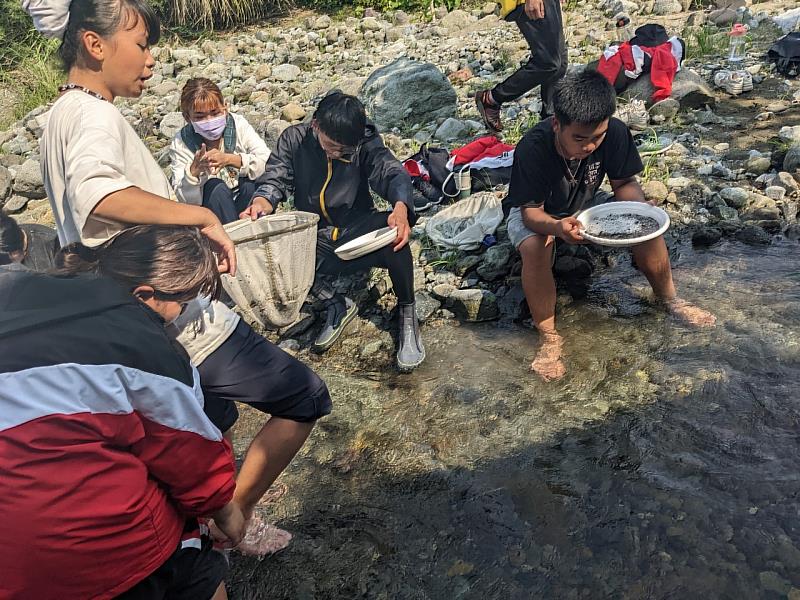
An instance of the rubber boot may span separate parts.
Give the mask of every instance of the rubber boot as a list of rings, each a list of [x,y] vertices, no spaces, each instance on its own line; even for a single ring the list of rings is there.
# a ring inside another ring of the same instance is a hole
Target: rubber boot
[[[357,307],[352,300],[341,295],[337,294],[332,298],[324,302],[326,310],[326,321],[323,327],[312,346],[312,350],[317,353],[322,353],[329,349],[339,338],[343,331],[350,322],[358,313]]]
[[[420,365],[425,359],[425,350],[421,338],[418,320],[416,316],[415,307],[415,303],[404,305],[398,305],[398,343],[397,362],[398,368],[402,371],[409,371]]]

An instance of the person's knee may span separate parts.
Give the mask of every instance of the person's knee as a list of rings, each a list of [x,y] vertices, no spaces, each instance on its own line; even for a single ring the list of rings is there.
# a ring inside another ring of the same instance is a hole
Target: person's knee
[[[546,245],[547,237],[536,235],[529,237],[522,241],[518,247],[522,260],[523,266],[535,269],[550,269],[552,258],[553,244]]]
[[[208,180],[203,187],[203,204],[205,204],[213,199],[219,200],[224,198],[232,200],[233,198],[231,190],[221,179],[215,177]]]

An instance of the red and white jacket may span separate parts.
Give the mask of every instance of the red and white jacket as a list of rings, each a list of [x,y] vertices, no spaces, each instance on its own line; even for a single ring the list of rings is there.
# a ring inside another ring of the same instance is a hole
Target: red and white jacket
[[[630,79],[636,79],[642,74],[645,62],[645,55],[650,56],[650,78],[655,90],[652,97],[653,103],[669,97],[672,90],[672,83],[683,59],[683,47],[678,37],[672,37],[666,43],[652,47],[636,45],[632,45],[628,42],[610,46],[603,52],[597,67],[598,72],[604,75],[609,82],[614,86],[621,71]]]
[[[0,531],[0,599],[50,600],[113,598],[138,583],[162,565],[178,547],[187,517],[209,515],[230,501],[234,488],[234,468],[231,448],[203,413],[203,399],[196,371],[172,345],[158,316],[112,281],[93,278],[61,278],[0,268]]]

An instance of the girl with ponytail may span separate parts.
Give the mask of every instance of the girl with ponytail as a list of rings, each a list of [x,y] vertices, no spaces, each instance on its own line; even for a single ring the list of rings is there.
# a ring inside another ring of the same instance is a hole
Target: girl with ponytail
[[[68,72],[68,80],[51,110],[41,140],[42,174],[62,247],[77,243],[92,248],[102,245],[131,225],[142,224],[195,226],[213,243],[222,271],[235,271],[235,247],[212,211],[202,206],[178,202],[157,162],[112,102],[117,97],[139,97],[152,74],[155,63],[149,47],[160,39],[159,18],[145,0],[23,0],[39,32],[62,40],[61,57]],[[256,505],[306,441],[317,419],[331,412],[331,400],[326,385],[311,369],[256,333],[226,305],[206,297],[190,302],[171,328],[200,374],[207,417],[223,432],[229,431],[239,415],[234,401],[244,402],[272,416],[250,444],[237,479],[235,499],[250,522],[249,531],[259,531],[259,524],[253,516]],[[263,553],[284,547],[292,536],[273,527],[260,537],[248,536],[240,549]]]

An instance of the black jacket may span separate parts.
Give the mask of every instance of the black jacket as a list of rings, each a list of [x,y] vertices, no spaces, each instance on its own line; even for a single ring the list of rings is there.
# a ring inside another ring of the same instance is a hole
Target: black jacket
[[[416,219],[413,205],[411,179],[403,166],[385,146],[374,125],[368,123],[358,151],[351,161],[329,159],[320,145],[310,124],[302,124],[289,127],[282,133],[267,163],[265,173],[256,179],[257,189],[254,196],[264,197],[275,207],[293,195],[295,209],[320,215],[319,228],[347,228],[376,210],[369,188],[393,205],[398,201],[404,202],[408,209],[409,222],[413,225]]]

